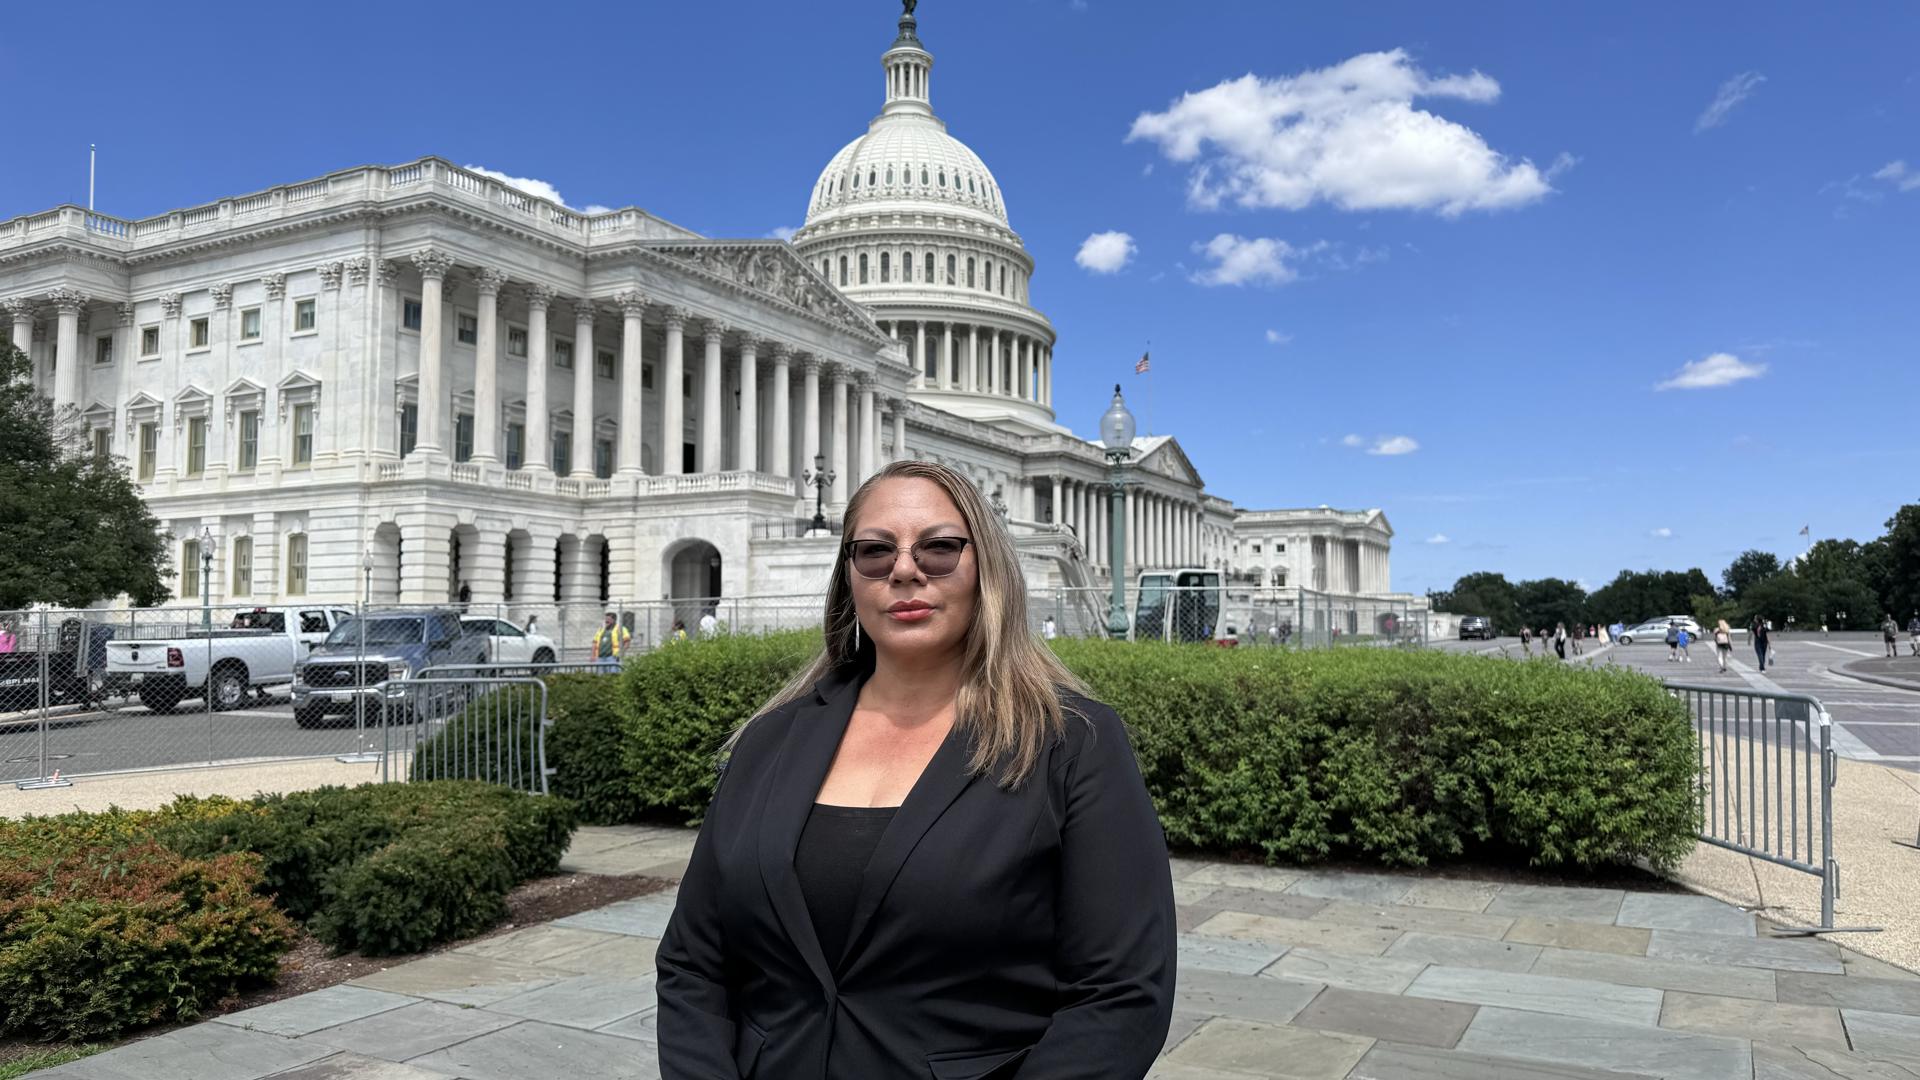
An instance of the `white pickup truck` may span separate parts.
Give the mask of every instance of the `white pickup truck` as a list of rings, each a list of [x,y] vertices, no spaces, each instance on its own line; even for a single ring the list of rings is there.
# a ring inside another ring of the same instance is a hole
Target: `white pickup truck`
[[[112,640],[107,645],[107,685],[135,693],[149,709],[160,714],[173,710],[184,697],[207,698],[212,709],[222,711],[240,708],[254,689],[292,683],[296,668],[331,630],[350,617],[350,611],[316,606],[255,608],[234,613],[227,628],[210,630],[188,629],[176,636],[133,640]]]

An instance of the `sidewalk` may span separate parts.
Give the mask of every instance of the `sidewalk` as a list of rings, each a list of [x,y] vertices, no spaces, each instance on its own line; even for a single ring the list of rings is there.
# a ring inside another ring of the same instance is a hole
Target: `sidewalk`
[[[1698,1080],[1920,1077],[1920,978],[1827,941],[1770,937],[1752,915],[1714,899],[1688,894],[1490,883],[1442,876],[1309,871],[1175,858],[1173,869],[1182,933],[1178,1004],[1167,1050],[1152,1076],[1166,1080],[1246,1080],[1253,1077],[1367,1080],[1591,1080],[1635,1076]],[[346,984],[179,1030],[35,1075],[50,1080],[403,1080],[657,1077],[652,957],[675,900],[669,892],[630,900],[387,969]],[[563,869],[602,873],[665,872],[684,866],[693,834],[677,829],[582,829]]]
[[[1864,658],[1835,665],[1832,670],[1837,674],[1895,688],[1920,692],[1920,658],[1904,654],[1897,658]],[[1901,641],[1903,649],[1906,643]]]

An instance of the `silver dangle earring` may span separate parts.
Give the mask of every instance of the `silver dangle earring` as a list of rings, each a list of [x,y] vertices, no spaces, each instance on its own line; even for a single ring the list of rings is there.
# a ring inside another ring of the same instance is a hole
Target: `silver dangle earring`
[[[857,654],[860,648],[861,642],[861,631],[859,622],[856,620],[854,631],[854,638],[853,651]]]

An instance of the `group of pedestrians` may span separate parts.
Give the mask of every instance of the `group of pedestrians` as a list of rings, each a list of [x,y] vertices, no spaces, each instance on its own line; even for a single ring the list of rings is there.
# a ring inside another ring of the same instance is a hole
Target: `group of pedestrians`
[[[1897,636],[1900,628],[1891,612],[1882,619],[1881,630],[1887,659],[1899,657]],[[1920,612],[1916,612],[1909,621],[1906,628],[1909,636],[1909,655],[1920,656]]]

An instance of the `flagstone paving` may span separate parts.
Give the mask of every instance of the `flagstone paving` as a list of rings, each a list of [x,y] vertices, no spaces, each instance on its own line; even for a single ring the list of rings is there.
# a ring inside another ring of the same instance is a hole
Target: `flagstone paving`
[[[1153,1080],[1617,1080],[1647,1076],[1685,1080],[1920,1080],[1920,977],[1816,939],[1778,937],[1741,909],[1691,894],[1492,883],[1410,875],[1269,869],[1180,858],[1172,861],[1182,925],[1179,993],[1172,1028]],[[130,1044],[35,1075],[53,1080],[516,1080],[553,1077],[657,1078],[653,954],[675,901],[669,891],[515,931],[328,988]],[[584,829],[567,861],[585,872],[663,872],[684,864],[691,837],[678,829]]]

